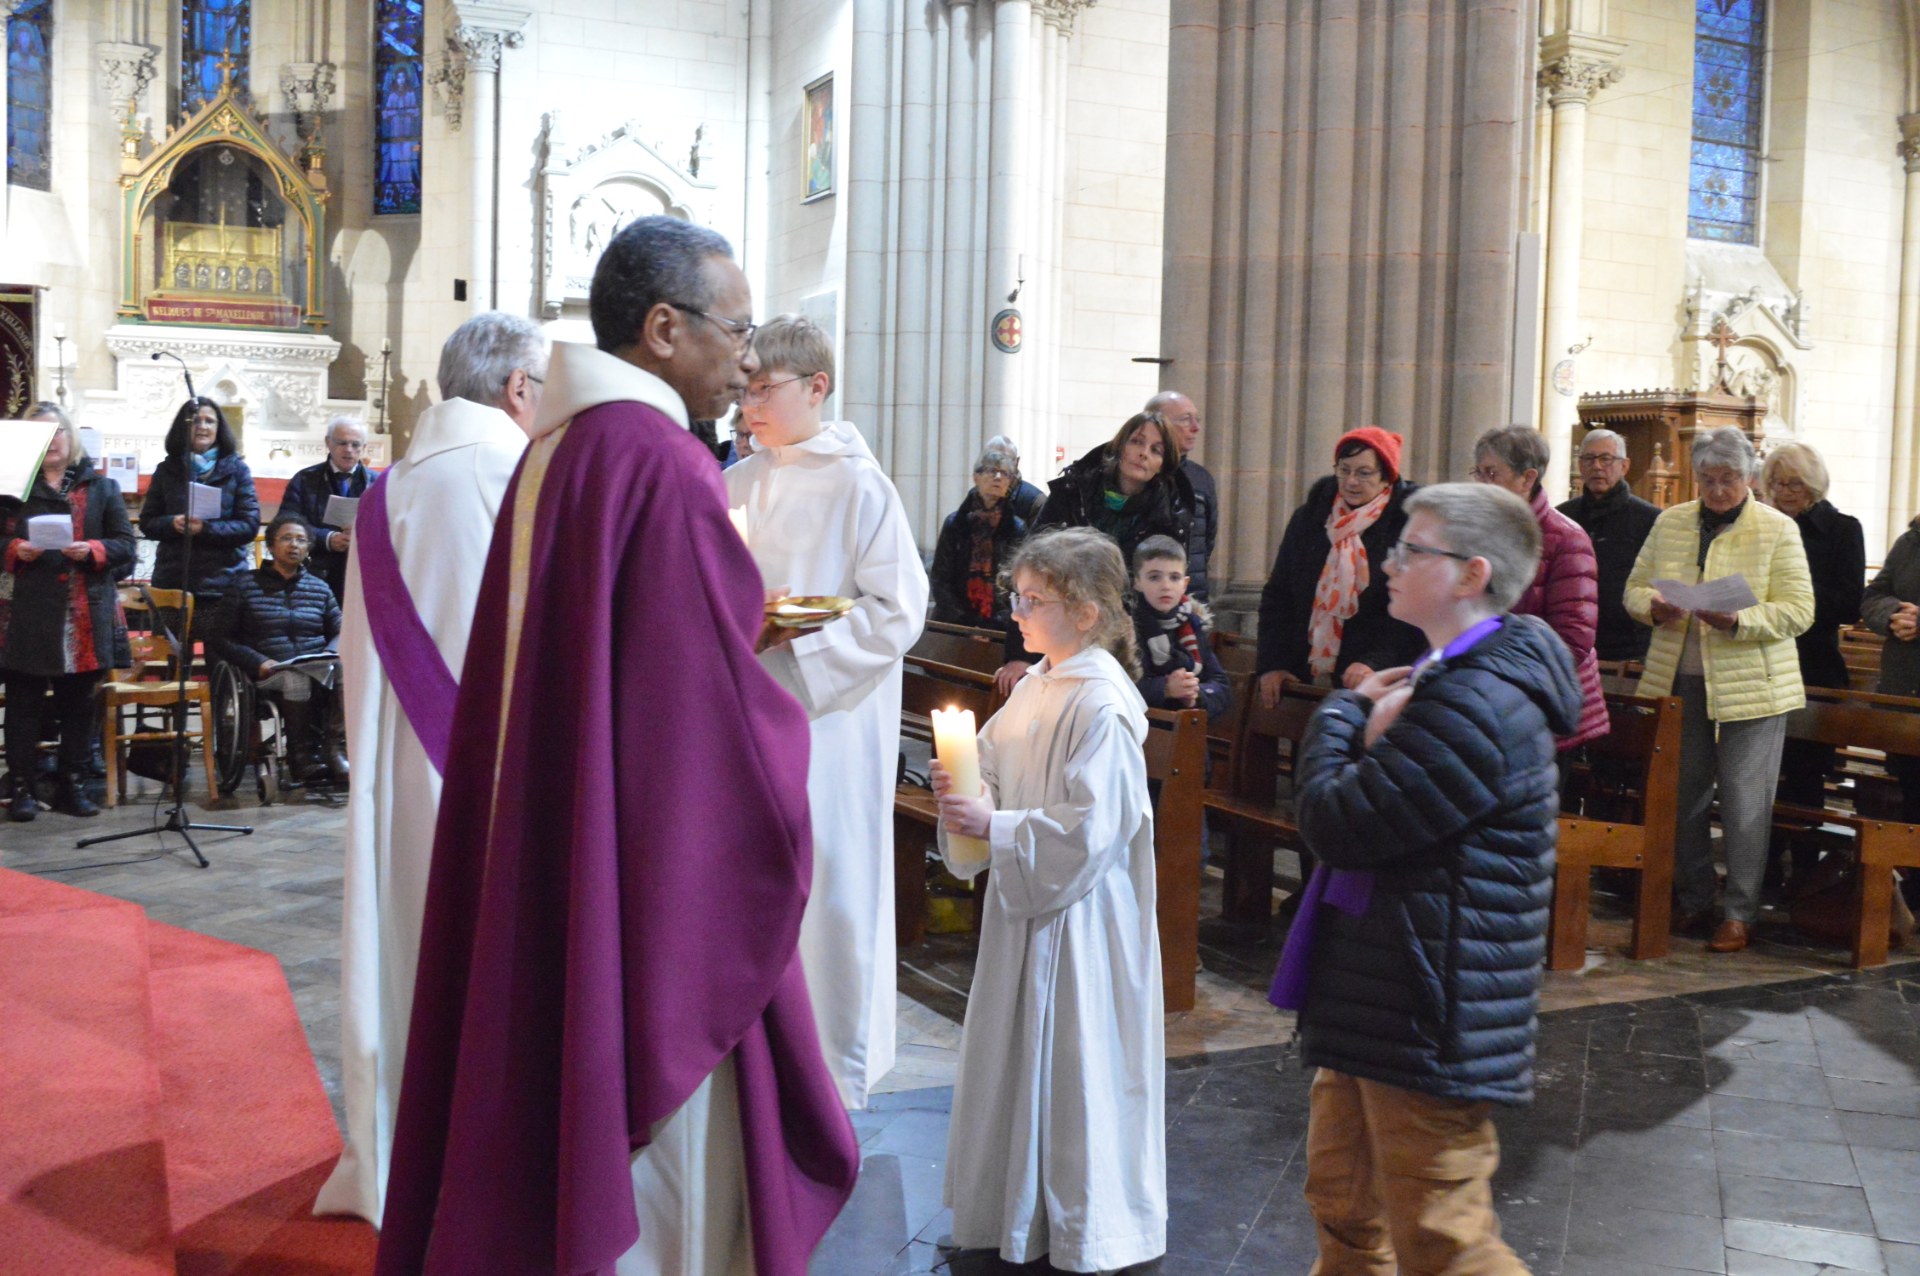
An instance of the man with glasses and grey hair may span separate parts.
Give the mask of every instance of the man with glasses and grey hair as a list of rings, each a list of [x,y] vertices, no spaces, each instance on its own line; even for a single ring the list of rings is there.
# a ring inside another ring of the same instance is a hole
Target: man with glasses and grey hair
[[[1599,609],[1594,651],[1598,659],[1609,661],[1643,660],[1652,630],[1629,615],[1624,602],[1625,585],[1641,548],[1661,510],[1633,493],[1627,481],[1629,465],[1626,439],[1608,429],[1592,429],[1583,436],[1577,456],[1582,483],[1581,494],[1556,508],[1578,524],[1591,538],[1598,568]]]
[[[1194,497],[1187,544],[1188,557],[1189,595],[1202,602],[1209,602],[1209,560],[1216,546],[1220,523],[1219,500],[1216,479],[1192,456],[1202,433],[1202,420],[1197,407],[1190,397],[1176,390],[1167,390],[1156,394],[1147,401],[1144,411],[1162,415],[1172,427],[1181,455],[1181,469],[1188,479]]]
[[[420,415],[404,458],[386,471],[363,504],[343,577],[344,625],[340,636],[347,743],[356,779],[348,802],[341,984],[342,1051],[346,1149],[315,1206],[321,1213],[352,1213],[380,1225],[440,790],[444,724],[451,712],[449,678],[459,677],[497,513],[526,444],[547,366],[547,341],[538,327],[525,317],[494,311],[467,319],[444,345],[437,374],[443,400]],[[407,638],[434,678],[397,663],[408,649]]]
[[[365,425],[356,417],[341,414],[328,421],[325,440],[328,459],[297,472],[288,482],[276,516],[296,516],[305,524],[311,547],[305,567],[329,586],[337,600],[344,591],[348,551],[351,544],[351,523],[333,523],[326,518],[332,497],[361,498],[373,477],[363,462],[368,437]]]

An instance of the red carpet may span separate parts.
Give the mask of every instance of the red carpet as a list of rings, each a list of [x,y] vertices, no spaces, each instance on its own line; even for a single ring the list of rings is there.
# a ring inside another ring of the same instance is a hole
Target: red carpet
[[[37,1276],[108,1276],[177,1272],[187,1276],[350,1276],[371,1271],[375,1234],[359,1220],[312,1219],[310,1204],[340,1151],[339,1136],[283,975],[271,955],[147,921],[139,908],[103,896],[0,870],[0,1224],[0,1267]]]

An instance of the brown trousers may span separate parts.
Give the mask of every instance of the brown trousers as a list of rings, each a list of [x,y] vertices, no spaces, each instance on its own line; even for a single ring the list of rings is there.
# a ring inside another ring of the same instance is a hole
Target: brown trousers
[[[1528,1269],[1501,1239],[1489,1182],[1500,1160],[1497,1136],[1489,1115],[1491,1105],[1435,1097],[1321,1068],[1312,1082],[1305,1196],[1316,1221],[1319,1255],[1310,1276],[1527,1276]]]

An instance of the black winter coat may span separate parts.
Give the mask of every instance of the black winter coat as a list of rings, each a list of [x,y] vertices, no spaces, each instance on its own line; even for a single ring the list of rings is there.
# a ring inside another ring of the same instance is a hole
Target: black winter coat
[[[1008,501],[1002,501],[1000,519],[993,536],[996,583],[992,615],[981,617],[967,593],[972,542],[971,516],[983,509],[977,489],[969,492],[959,508],[947,516],[935,546],[930,577],[933,620],[942,623],[981,627],[1005,626],[1010,619],[1008,590],[999,586],[998,575],[1008,562],[1014,549],[1027,533],[1027,526]]]
[[[1842,514],[1824,498],[1796,518],[1805,550],[1815,596],[1815,613],[1812,625],[1796,639],[1802,682],[1807,686],[1847,689],[1851,679],[1838,645],[1841,628],[1860,620],[1864,589],[1865,554],[1863,528],[1858,519]]]
[[[1188,556],[1189,595],[1202,602],[1209,602],[1209,562],[1216,546],[1220,523],[1217,484],[1210,472],[1192,459],[1182,460],[1181,471],[1188,480],[1192,493],[1192,514],[1187,544]]]
[[[1314,483],[1306,500],[1290,519],[1261,599],[1256,670],[1261,674],[1283,669],[1303,680],[1309,679],[1309,626],[1315,589],[1331,548],[1325,526],[1338,494],[1338,480],[1329,474]],[[1369,578],[1354,615],[1345,622],[1334,672],[1336,680],[1356,661],[1378,670],[1408,664],[1427,648],[1420,631],[1389,616],[1384,557],[1405,526],[1404,502],[1417,486],[1403,479],[1396,482],[1386,511],[1360,538],[1368,554]]]
[[[153,578],[155,588],[191,590],[202,607],[214,602],[252,562],[248,551],[260,528],[259,505],[250,469],[239,455],[222,454],[206,478],[194,478],[184,457],[166,457],[155,470],[139,515],[142,535],[158,543]],[[192,538],[191,580],[185,579],[185,533],[175,530],[172,519],[189,510],[189,484],[196,481],[222,489],[222,516],[206,522],[203,530]]]
[[[1177,671],[1196,671],[1200,678],[1198,706],[1207,712],[1209,723],[1223,716],[1231,708],[1232,695],[1229,677],[1210,643],[1210,615],[1200,603],[1193,618],[1201,658],[1196,662],[1173,636],[1159,626],[1157,614],[1137,593],[1130,602],[1143,674],[1135,683],[1150,709],[1183,709],[1191,706],[1169,703],[1166,691],[1166,677]],[[1164,646],[1165,658],[1156,658],[1156,646]],[[1164,639],[1164,644],[1155,644],[1154,639]]]
[[[1889,550],[1884,565],[1866,587],[1862,607],[1862,620],[1875,632],[1887,637],[1881,659],[1881,676],[1876,690],[1884,694],[1910,696],[1920,695],[1920,639],[1905,641],[1892,637],[1888,623],[1903,603],[1920,604],[1920,517],[1916,517]]]
[[[1641,548],[1661,510],[1633,494],[1624,479],[1598,499],[1585,493],[1556,507],[1586,531],[1593,545],[1598,571],[1599,605],[1594,651],[1601,660],[1644,660],[1651,634],[1650,628],[1633,619],[1624,607],[1625,586]]]
[[[0,573],[0,667],[31,675],[49,676],[129,667],[133,661],[116,594],[117,574],[134,561],[135,535],[117,486],[83,459],[71,469],[65,495],[38,477],[26,500],[0,502],[0,530],[5,536],[4,571]],[[91,556],[78,564],[55,551],[45,551],[31,563],[18,558],[17,551],[27,539],[29,518],[51,514],[70,515],[75,521],[75,540],[90,542]]]
[[[289,481],[279,508],[279,514],[299,517],[306,526],[311,543],[307,569],[327,582],[337,598],[343,593],[348,553],[328,548],[327,541],[331,534],[346,529],[323,522],[329,499],[336,494],[356,498],[362,497],[373,476],[362,463],[347,476],[347,491],[341,493],[335,485],[331,460],[298,471]]]
[[[1530,1102],[1535,1016],[1552,891],[1558,798],[1555,737],[1575,729],[1583,700],[1566,645],[1537,618],[1508,616],[1502,628],[1457,657],[1428,667],[1396,722],[1369,750],[1363,740],[1371,703],[1353,691],[1330,695],[1309,725],[1297,774],[1296,815],[1306,846],[1330,868],[1373,871],[1375,879],[1367,909],[1357,917],[1326,906],[1319,911],[1309,967],[1307,1001],[1299,1019],[1304,1064],[1460,1101]]]
[[[1023,478],[1009,495],[1008,499],[1018,517],[1031,529],[1036,523],[1046,500],[1046,493],[1033,483]]]
[[[267,661],[282,661],[331,649],[341,629],[342,610],[331,589],[317,576],[305,570],[289,581],[270,564],[240,575],[223,598],[210,624],[210,643],[218,656],[242,667],[250,676],[258,676],[260,666]]]

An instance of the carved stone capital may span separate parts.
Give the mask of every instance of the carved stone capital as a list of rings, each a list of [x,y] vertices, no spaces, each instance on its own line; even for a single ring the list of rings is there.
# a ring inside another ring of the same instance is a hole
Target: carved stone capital
[[[522,47],[531,12],[496,5],[456,0],[448,5],[445,18],[447,33],[439,66],[428,73],[427,81],[440,96],[449,128],[457,132],[461,127],[468,74],[498,74],[505,49]]]
[[[1097,0],[1033,0],[1033,10],[1056,29],[1064,33],[1070,33],[1076,20],[1081,13],[1093,7]]]
[[[458,43],[469,73],[498,74],[503,52],[506,48],[518,48],[524,43],[524,36],[522,32],[463,26],[451,37]]]
[[[124,130],[139,115],[138,102],[155,77],[158,49],[144,44],[125,42],[101,42],[96,45],[97,63],[114,117]],[[0,7],[10,7],[9,0],[0,0]]]
[[[319,131],[322,119],[336,90],[336,66],[327,62],[286,63],[281,72],[281,87],[288,111],[294,115],[299,135],[303,143],[311,143]]]
[[[463,112],[467,63],[459,41],[449,35],[437,64],[428,71],[425,80],[441,102],[445,118],[450,130],[457,132],[461,130]]]
[[[1597,92],[1618,82],[1624,75],[1624,68],[1616,61],[1596,59],[1576,54],[1570,54],[1540,67],[1539,82],[1547,91],[1550,104],[1554,106],[1575,102],[1586,103]]]
[[[1897,150],[1904,163],[1906,172],[1910,174],[1920,172],[1920,113],[1901,115],[1898,119],[1901,135]]]

